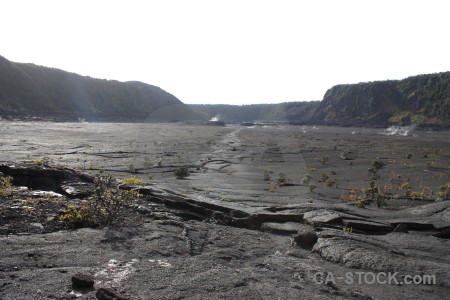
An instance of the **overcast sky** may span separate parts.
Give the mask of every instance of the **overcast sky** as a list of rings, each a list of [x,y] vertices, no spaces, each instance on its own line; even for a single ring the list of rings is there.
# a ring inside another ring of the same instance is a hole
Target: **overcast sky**
[[[399,79],[418,74],[450,71],[450,0],[375,0],[314,0],[304,1],[272,0],[178,0],[143,1],[83,0],[0,0],[0,55],[17,62],[28,62],[61,69],[92,77],[124,81],[136,80],[159,86],[186,103],[223,103],[236,104],[273,103],[289,101],[321,100],[327,89],[336,84],[391,79]]]

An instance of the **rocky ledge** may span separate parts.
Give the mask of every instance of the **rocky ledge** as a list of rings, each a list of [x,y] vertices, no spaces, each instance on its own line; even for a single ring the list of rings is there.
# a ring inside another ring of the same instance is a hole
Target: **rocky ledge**
[[[264,207],[251,212],[203,200],[190,198],[157,185],[120,187],[138,191],[143,196],[125,210],[123,223],[105,227],[70,229],[58,218],[69,204],[77,205],[91,195],[94,189],[92,176],[71,169],[39,165],[0,165],[1,177],[11,176],[16,186],[5,189],[0,204],[0,244],[2,255],[0,259],[0,299],[174,299],[195,298],[298,299],[302,298],[329,299],[444,299],[448,293],[450,278],[450,201],[442,201],[380,214],[374,209],[321,203]],[[380,281],[380,274],[389,274],[390,282]],[[408,284],[407,278],[415,278],[415,284]],[[418,280],[431,277],[432,282]]]

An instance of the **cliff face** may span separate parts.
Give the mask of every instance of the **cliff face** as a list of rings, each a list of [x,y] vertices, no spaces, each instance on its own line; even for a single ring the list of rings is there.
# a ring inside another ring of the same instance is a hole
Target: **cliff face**
[[[287,121],[294,124],[319,124],[345,126],[363,126],[382,127],[394,124],[405,124],[416,123],[426,125],[442,125],[447,128],[450,124],[450,72],[435,74],[414,76],[401,80],[384,81],[339,85],[333,87],[327,91],[322,101],[300,102],[289,102],[278,104],[248,105],[239,106],[233,105],[192,105],[193,110],[203,114],[207,118],[218,116],[225,121],[237,122],[250,121]]]
[[[448,124],[450,119],[450,72],[415,76],[403,80],[374,82],[335,86],[328,90],[323,99],[308,119],[309,122],[329,124],[367,126],[383,126],[395,123],[407,124],[411,123],[430,124]]]
[[[158,87],[139,82],[123,82],[95,79],[56,69],[39,66],[33,64],[13,63],[0,56],[0,109],[4,110],[26,112],[64,114],[76,114],[82,116],[119,116],[123,119],[143,120],[163,107],[178,106],[183,105],[179,99]],[[176,120],[183,117],[179,115],[167,116],[166,121]]]

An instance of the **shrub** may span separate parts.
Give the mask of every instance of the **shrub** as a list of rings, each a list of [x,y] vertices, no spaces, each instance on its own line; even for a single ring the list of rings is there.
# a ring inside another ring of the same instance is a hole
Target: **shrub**
[[[313,177],[309,174],[305,174],[305,175],[301,180],[301,184],[308,185],[310,181],[312,178]]]
[[[68,205],[63,215],[60,216],[59,219],[64,222],[70,227],[77,228],[88,226],[93,224],[92,215],[88,206],[84,202],[80,208],[76,208],[76,207],[72,205]]]
[[[270,172],[268,170],[264,170],[264,181],[271,181]]]
[[[0,177],[0,198],[4,198],[9,196],[12,194],[7,190],[12,187],[12,182],[13,178],[9,176],[7,177]]]
[[[280,187],[281,186],[293,185],[293,180],[286,177],[287,176],[283,173],[279,173],[279,178],[278,176],[277,181]]]
[[[318,160],[324,165],[326,164],[329,159],[329,157],[327,156],[321,156],[323,157]]]
[[[186,167],[180,167],[174,171],[174,174],[177,179],[183,179],[189,176],[190,174],[190,172],[188,168]]]
[[[439,187],[439,191],[437,192],[438,198],[437,196],[436,201],[450,200],[450,183],[448,183]]]
[[[49,157],[45,157],[41,160],[34,160],[33,163],[40,166],[49,166],[50,162],[50,158]]]
[[[330,188],[333,187],[337,186],[337,179],[328,179],[326,182],[326,186]]]
[[[145,157],[144,166],[147,170],[148,169],[152,167],[153,166],[153,162],[150,160],[151,159],[147,157],[146,159]]]
[[[384,168],[385,165],[387,164],[382,161],[376,160],[375,160],[371,162],[373,163],[372,164],[371,168],[368,169],[369,174],[371,175],[371,179],[374,180],[376,180],[380,178],[379,171]]]
[[[104,226],[120,222],[122,219],[125,208],[134,203],[135,198],[139,197],[139,194],[135,191],[128,191],[119,189],[117,182],[110,174],[97,174],[94,181],[95,187],[94,193],[91,198],[90,198],[78,208],[69,205],[64,213],[59,219],[63,221],[70,227],[99,226]]]
[[[12,184],[12,182],[13,178],[9,176],[5,177],[0,177],[0,188],[11,188]]]
[[[383,192],[383,190],[377,186],[376,181],[380,178],[379,171],[383,169],[386,164],[385,162],[378,160],[373,160],[371,166],[368,171],[370,178],[370,183],[368,188],[362,190],[366,197],[375,201],[378,207],[388,204],[385,202],[389,198],[387,194]],[[364,205],[364,203],[361,204]]]
[[[128,177],[123,179],[123,184],[128,186],[132,186],[135,185],[142,186],[146,184],[141,180],[134,177]]]
[[[131,173],[136,173],[136,169],[133,163],[130,163],[128,166],[128,171]]]
[[[403,190],[406,197],[410,197],[412,193],[410,188],[409,183],[404,183],[398,188],[401,190]]]
[[[325,182],[330,178],[327,174],[323,173],[322,172],[321,177],[316,181],[321,182]]]

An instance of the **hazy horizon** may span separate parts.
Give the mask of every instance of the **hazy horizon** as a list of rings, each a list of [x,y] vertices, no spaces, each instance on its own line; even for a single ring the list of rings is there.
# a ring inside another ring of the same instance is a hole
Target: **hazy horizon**
[[[14,62],[32,63],[96,78],[123,81],[140,81],[160,87],[187,104],[257,104],[321,100],[326,91],[334,85],[385,80],[397,80],[416,75],[450,71],[450,42],[447,37],[449,3],[440,0],[420,1],[329,1],[232,1],[222,2],[198,0],[188,1],[171,0],[167,1],[95,1],[17,0],[2,4],[4,15],[0,20],[3,29],[1,55]]]

